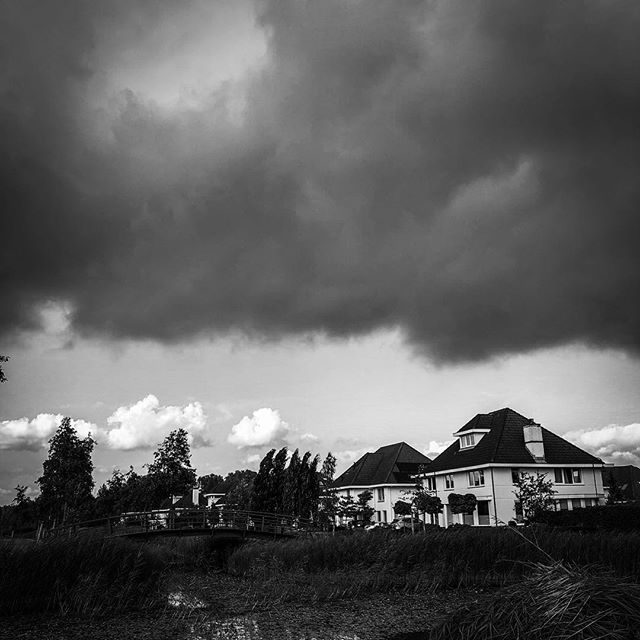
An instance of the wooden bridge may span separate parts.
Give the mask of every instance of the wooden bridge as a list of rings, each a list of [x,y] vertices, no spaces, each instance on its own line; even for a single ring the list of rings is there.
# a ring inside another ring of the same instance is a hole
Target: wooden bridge
[[[314,530],[311,521],[293,516],[241,510],[216,510],[208,508],[193,508],[191,509],[169,509],[127,513],[100,519],[57,526],[42,532],[41,538],[89,536],[141,538],[180,536],[213,536],[223,541],[241,540],[247,538],[289,538]]]

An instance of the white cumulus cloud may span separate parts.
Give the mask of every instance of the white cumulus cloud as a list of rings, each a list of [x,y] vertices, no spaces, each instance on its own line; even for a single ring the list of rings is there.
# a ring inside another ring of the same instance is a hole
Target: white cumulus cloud
[[[250,416],[245,416],[236,424],[232,428],[227,438],[228,442],[241,449],[245,448],[284,445],[295,431],[280,415],[279,411],[269,408],[259,408]]]
[[[601,458],[606,462],[610,462],[620,465],[629,464],[640,465],[640,422],[627,425],[611,425],[598,429],[591,429],[575,430],[564,434],[565,438],[580,447]]]
[[[449,446],[452,444],[453,440],[441,441],[443,442],[435,441],[430,441],[428,446],[423,450],[424,455],[425,455],[433,460]]]
[[[112,415],[107,418],[109,429],[107,433],[107,446],[112,449],[127,450],[150,447],[154,447],[164,439],[170,431],[179,428],[183,428],[189,433],[189,441],[192,446],[205,446],[211,443],[212,439],[207,427],[207,418],[201,403],[196,401],[184,406],[160,405],[158,398],[151,394],[141,400],[129,406],[121,406]]]
[[[60,414],[42,413],[31,419],[26,417],[0,422],[0,449],[11,450],[36,450],[47,446],[48,441],[61,424],[64,416]],[[82,439],[90,433],[95,437],[100,435],[97,425],[83,420],[72,419],[71,424]]]

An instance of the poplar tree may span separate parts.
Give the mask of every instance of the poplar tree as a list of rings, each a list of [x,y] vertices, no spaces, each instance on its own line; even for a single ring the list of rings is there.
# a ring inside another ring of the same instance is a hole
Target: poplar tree
[[[285,492],[287,480],[286,471],[287,457],[288,451],[286,447],[282,447],[274,457],[271,478],[271,484],[267,511],[278,513],[284,513]]]
[[[284,513],[292,515],[299,515],[301,495],[300,477],[302,469],[298,448],[293,453],[289,462],[286,473],[286,487],[284,499]]]
[[[271,511],[270,505],[271,499],[271,484],[273,467],[276,450],[272,448],[264,457],[260,464],[259,470],[254,480],[252,490],[250,503],[252,510],[259,511]]]

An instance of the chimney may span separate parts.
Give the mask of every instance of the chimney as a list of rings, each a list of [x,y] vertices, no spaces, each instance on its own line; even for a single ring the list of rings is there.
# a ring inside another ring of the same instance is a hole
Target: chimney
[[[527,449],[536,462],[545,462],[545,454],[541,426],[531,419],[523,428],[524,442]]]
[[[192,489],[192,502],[194,506],[199,506],[199,500],[200,488],[196,487]]]

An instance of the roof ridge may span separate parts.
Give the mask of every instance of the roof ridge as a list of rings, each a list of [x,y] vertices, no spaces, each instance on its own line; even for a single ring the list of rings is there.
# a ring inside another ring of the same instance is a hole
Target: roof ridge
[[[497,411],[496,413],[500,412],[500,411],[504,412],[502,422],[498,436],[496,439],[495,445],[490,459],[492,462],[495,461],[496,456],[500,446],[504,432],[507,417],[507,413],[510,409],[508,407]]]
[[[386,482],[390,481],[389,480],[389,477],[393,471],[397,463],[400,453],[404,444],[405,445],[407,444],[403,441],[399,442],[401,443],[397,443],[397,449],[395,457],[392,464],[389,469],[385,478]]]

